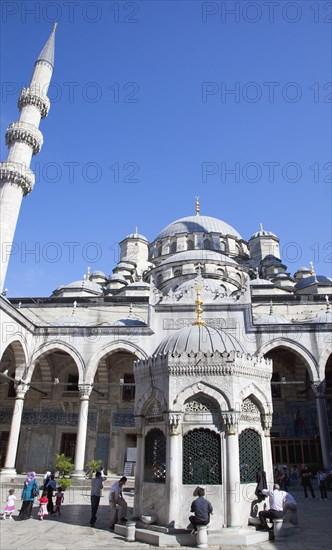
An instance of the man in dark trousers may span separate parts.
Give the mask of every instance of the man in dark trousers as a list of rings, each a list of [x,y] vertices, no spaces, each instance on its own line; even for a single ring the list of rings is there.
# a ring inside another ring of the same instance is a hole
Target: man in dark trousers
[[[305,498],[308,498],[308,494],[307,491],[309,488],[312,498],[315,498],[315,495],[311,482],[312,473],[311,472],[307,466],[303,464],[300,473],[301,480],[301,484],[303,488],[305,496]]]
[[[210,514],[213,514],[213,508],[210,502],[204,498],[205,492],[204,488],[198,487],[196,491],[198,498],[192,502],[191,507],[191,511],[195,514],[189,517],[189,520],[193,527],[192,534],[196,534],[198,525],[208,525],[210,521]]]
[[[91,503],[91,513],[90,526],[93,528],[97,518],[96,514],[99,506],[101,494],[103,487],[103,481],[104,479],[100,471],[97,471],[94,478],[91,481],[91,495],[90,499]]]

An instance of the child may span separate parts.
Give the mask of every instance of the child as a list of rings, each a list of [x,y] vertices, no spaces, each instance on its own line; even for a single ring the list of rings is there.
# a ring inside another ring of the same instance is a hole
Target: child
[[[44,490],[41,497],[39,499],[39,504],[40,502],[38,514],[39,518],[41,521],[48,515],[47,504],[48,504],[47,491]]]
[[[60,487],[62,486],[58,487],[58,491],[55,495],[56,500],[55,505],[55,512],[57,515],[61,515],[61,505],[64,501],[64,495],[62,487]]]
[[[10,489],[9,492],[9,494],[7,498],[7,504],[5,510],[4,509],[3,519],[6,519],[7,516],[7,514],[9,519],[13,519],[12,517],[12,513],[15,509],[15,500],[17,500],[14,494],[14,489]]]

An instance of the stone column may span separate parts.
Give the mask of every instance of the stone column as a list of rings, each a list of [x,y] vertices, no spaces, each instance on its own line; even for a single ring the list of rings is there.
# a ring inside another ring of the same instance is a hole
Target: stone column
[[[331,443],[330,439],[329,430],[328,420],[326,407],[325,390],[326,388],[325,383],[319,383],[314,383],[312,387],[316,400],[317,414],[321,446],[322,457],[323,463],[323,468],[329,471],[331,464],[332,458]]]
[[[273,483],[274,479],[273,464],[272,455],[271,438],[270,433],[272,426],[272,414],[268,413],[261,414],[261,419],[264,436],[262,442],[263,464],[263,468],[266,473],[267,484]]]
[[[143,427],[144,423],[143,421],[144,417],[140,416],[135,416],[135,424],[137,431],[137,443],[136,466],[135,485],[134,508],[134,517],[140,517],[143,512],[143,493],[144,471],[144,446]]]
[[[166,479],[168,499],[166,517],[166,524],[176,527],[180,526],[182,513],[181,506],[181,493],[182,481],[180,476],[181,474],[182,461],[181,438],[180,432],[181,412],[169,412],[167,416],[168,428],[166,467]]]
[[[13,412],[8,446],[4,468],[1,471],[1,475],[6,475],[11,476],[16,475],[15,465],[18,446],[18,443],[21,426],[22,415],[24,404],[25,394],[29,388],[27,384],[21,383],[15,385],[16,396],[15,401]]]
[[[227,514],[227,527],[239,527],[240,523],[240,505],[239,501],[240,489],[239,447],[238,432],[238,419],[239,413],[235,411],[230,411],[226,413],[222,413],[226,429],[226,466],[227,470],[226,477],[226,492]]]
[[[87,432],[88,415],[89,403],[89,397],[91,393],[92,389],[92,385],[88,384],[80,385],[79,384],[80,404],[77,437],[76,445],[75,458],[75,468],[72,474],[72,477],[84,477],[85,475],[84,465],[85,459],[85,455]]]

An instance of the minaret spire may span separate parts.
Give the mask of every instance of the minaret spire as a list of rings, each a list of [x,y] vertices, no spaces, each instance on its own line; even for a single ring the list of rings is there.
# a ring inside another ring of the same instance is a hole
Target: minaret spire
[[[28,88],[23,88],[18,101],[18,106],[20,113],[19,120],[9,125],[6,134],[6,143],[9,149],[6,162],[0,163],[0,235],[1,241],[0,264],[0,293],[3,287],[17,222],[22,199],[32,191],[35,181],[35,176],[30,167],[32,156],[39,152],[43,143],[43,136],[38,128],[41,119],[47,116],[50,106],[50,102],[47,93],[54,69],[54,46],[56,25],[52,31],[44,47],[36,61],[31,81]]]

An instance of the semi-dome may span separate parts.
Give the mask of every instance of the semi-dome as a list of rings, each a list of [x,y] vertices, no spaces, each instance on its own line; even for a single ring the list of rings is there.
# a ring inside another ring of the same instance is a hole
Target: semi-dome
[[[162,262],[161,262],[160,266],[165,266],[165,265],[177,262],[202,261],[209,261],[226,262],[229,264],[238,264],[234,259],[227,256],[222,253],[209,250],[198,250],[189,250],[177,253],[169,257]]]
[[[175,353],[180,354],[193,352],[214,353],[217,351],[221,353],[235,351],[244,353],[244,349],[238,340],[233,336],[222,330],[205,325],[191,325],[180,330],[166,337],[159,345],[156,349],[154,355],[163,355],[169,353],[173,354]]]
[[[173,222],[164,228],[156,238],[155,240],[158,240],[184,233],[192,234],[193,233],[216,233],[222,235],[231,235],[239,239],[242,239],[241,235],[229,224],[216,218],[207,216],[193,215],[195,216],[190,216],[179,219]]]

